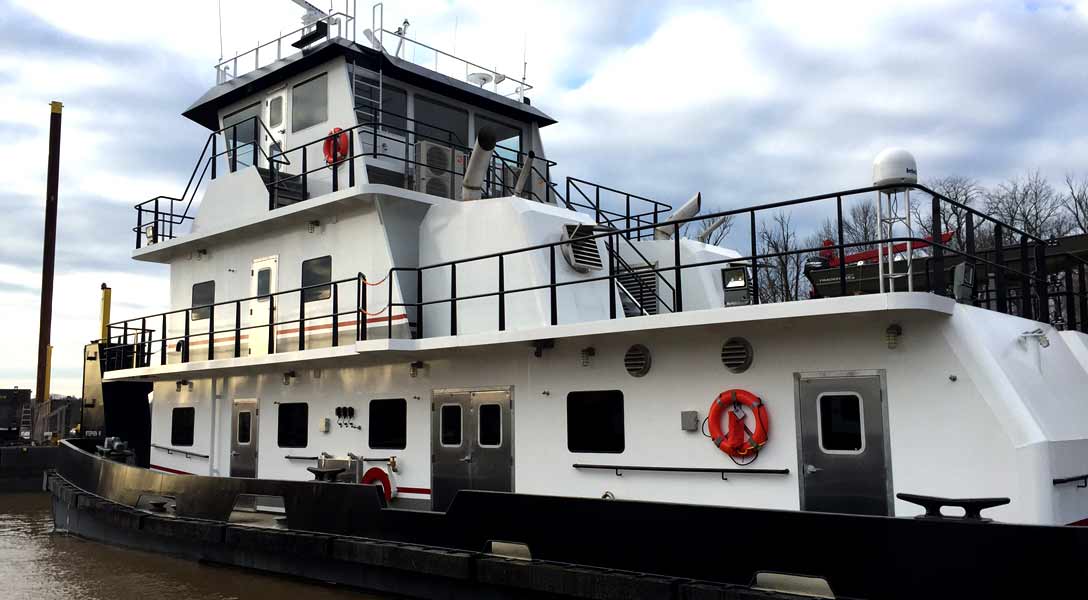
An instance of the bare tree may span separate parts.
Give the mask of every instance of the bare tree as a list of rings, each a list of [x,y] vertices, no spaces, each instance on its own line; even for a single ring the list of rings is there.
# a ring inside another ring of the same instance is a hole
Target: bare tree
[[[974,208],[986,192],[973,178],[957,175],[951,175],[926,181],[926,186],[957,204],[940,201],[940,227],[934,228],[932,222],[932,207],[930,203],[917,203],[912,206],[912,215],[921,230],[933,239],[938,239],[940,235],[950,231],[954,235],[948,243],[950,247],[963,250],[966,246],[966,231],[968,208]],[[982,219],[976,218],[973,223],[977,227],[982,226]],[[976,247],[982,247],[979,243],[980,236],[976,230]]]
[[[1063,205],[1068,212],[1078,231],[1082,233],[1088,233],[1088,174],[1078,179],[1070,172],[1065,178],[1067,192],[1063,199]]]
[[[846,254],[874,249],[877,244],[861,244],[865,242],[873,242],[880,239],[877,207],[873,201],[867,199],[861,202],[853,204],[849,209],[844,222],[844,235],[846,243],[863,245],[853,246],[846,250]]]
[[[1034,236],[1041,238],[1061,237],[1069,234],[1075,227],[1075,222],[1064,211],[1063,198],[1037,169],[1021,177],[1014,177],[986,192],[985,203],[987,213],[998,220],[1018,228]]]
[[[765,257],[759,261],[759,297],[761,302],[779,302],[799,300],[807,290],[806,280],[802,276],[804,256],[797,251],[805,249],[799,242],[790,214],[780,210],[772,218],[770,228],[765,221],[761,224],[758,236],[758,251],[760,255],[775,255]]]

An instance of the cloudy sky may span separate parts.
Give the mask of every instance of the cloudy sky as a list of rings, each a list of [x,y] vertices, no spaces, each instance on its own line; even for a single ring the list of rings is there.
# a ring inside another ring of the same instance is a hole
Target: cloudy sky
[[[1036,167],[1057,183],[1067,172],[1088,174],[1088,1],[1056,2],[791,2],[485,1],[385,1],[386,27],[410,19],[412,37],[517,76],[525,54],[534,104],[561,122],[544,130],[547,153],[567,173],[676,203],[702,190],[707,208],[726,208],[868,185],[872,156],[888,145],[904,146],[915,152],[923,178],[959,173],[989,184]],[[167,309],[167,267],[132,261],[134,204],[154,196],[180,194],[207,134],[179,114],[214,83],[213,65],[221,54],[216,1],[146,2],[0,0],[0,160],[3,166],[0,201],[0,387],[33,387],[38,314],[49,100],[65,102],[53,342],[53,392],[80,393],[82,344],[96,336],[98,287],[104,281],[114,288],[114,317],[133,317]],[[302,11],[287,0],[222,0],[222,45],[228,57],[296,27]],[[363,0],[359,30],[369,25],[369,4]]]

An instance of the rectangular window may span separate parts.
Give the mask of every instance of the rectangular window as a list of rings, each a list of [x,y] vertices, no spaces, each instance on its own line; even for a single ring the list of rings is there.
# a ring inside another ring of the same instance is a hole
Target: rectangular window
[[[478,410],[478,442],[480,446],[487,447],[497,447],[501,446],[502,440],[502,409],[500,405],[496,404],[482,404]]]
[[[278,405],[278,428],[277,443],[280,448],[305,448],[308,444],[308,403],[283,403]]]
[[[209,318],[212,310],[211,304],[215,302],[214,294],[215,284],[214,280],[205,282],[199,283],[192,285],[192,304],[191,319],[195,321]]]
[[[257,134],[256,120],[261,117],[261,106],[259,102],[241,109],[223,118],[224,131],[222,133],[225,145],[229,152],[237,151],[237,160],[238,168],[253,165],[256,154]],[[228,153],[227,160],[231,157]]]
[[[858,394],[851,392],[832,392],[820,394],[817,400],[818,404],[819,442],[821,450],[830,454],[859,454],[864,452],[864,421],[862,409],[862,399]]]
[[[302,287],[306,288],[302,294],[304,303],[331,298],[331,285],[321,285],[317,287],[307,287],[331,283],[331,255],[304,261],[302,265]]]
[[[406,445],[406,399],[378,399],[370,401],[369,410],[369,446],[373,449],[404,449]]]
[[[451,404],[441,406],[440,413],[440,432],[441,436],[440,441],[442,446],[460,446],[462,435],[462,410],[460,405]]]
[[[252,413],[249,411],[242,411],[238,413],[238,420],[237,443],[243,445],[249,445],[251,438]]]
[[[284,96],[278,95],[269,100],[269,121],[268,126],[271,128],[279,127],[282,123],[283,111],[283,104]]]
[[[307,128],[327,121],[328,115],[328,103],[327,74],[322,74],[292,88],[292,132],[296,133]]]
[[[193,446],[194,440],[195,407],[179,407],[172,410],[171,434],[171,446],[180,447]]]
[[[414,105],[415,132],[426,139],[451,143],[462,146],[470,146],[468,139],[468,112],[462,109],[453,108],[416,94]]]
[[[625,448],[623,394],[618,390],[604,390],[600,391],[582,391],[570,392],[567,397],[567,417],[568,451],[573,452],[598,453],[622,453]]]
[[[379,122],[383,125],[382,129],[391,131],[402,136],[407,128],[407,95],[405,91],[385,84],[381,85],[380,100],[380,112],[379,109],[379,85],[377,80],[364,77],[360,75],[356,79],[355,96],[356,110],[360,112],[364,122]]]
[[[475,121],[477,134],[482,128],[487,127],[495,133],[496,145],[495,153],[504,158],[520,165],[521,161],[516,154],[521,151],[521,129],[477,114]]]
[[[271,273],[271,269],[269,268],[258,269],[257,276],[257,295],[262,297],[270,295]]]

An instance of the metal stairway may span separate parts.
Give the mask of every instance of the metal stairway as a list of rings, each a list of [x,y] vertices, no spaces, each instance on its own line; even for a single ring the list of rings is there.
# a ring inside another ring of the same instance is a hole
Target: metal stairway
[[[274,171],[266,168],[258,167],[258,171],[270,194],[272,208],[288,206],[306,200],[309,194],[303,192],[301,178],[291,178],[290,174]]]

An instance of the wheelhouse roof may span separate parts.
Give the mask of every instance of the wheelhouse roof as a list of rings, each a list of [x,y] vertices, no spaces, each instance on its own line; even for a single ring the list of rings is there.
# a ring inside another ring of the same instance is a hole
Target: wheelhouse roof
[[[213,87],[181,114],[212,131],[219,129],[218,111],[223,107],[341,55],[361,67],[376,71],[399,81],[416,86],[442,96],[459,100],[520,121],[535,122],[541,127],[557,122],[535,107],[430,70],[386,53],[339,38],[334,38],[308,48],[299,53],[275,62]]]

